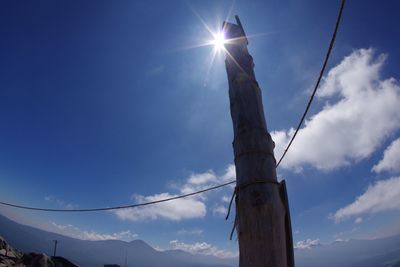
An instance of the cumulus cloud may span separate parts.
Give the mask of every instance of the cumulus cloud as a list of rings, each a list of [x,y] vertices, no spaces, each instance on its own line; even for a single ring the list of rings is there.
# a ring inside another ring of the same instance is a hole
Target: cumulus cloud
[[[50,221],[50,230],[51,230],[60,234],[79,239],[84,240],[89,240],[93,241],[100,240],[116,240],[131,241],[137,237],[137,234],[133,233],[129,230],[108,234],[100,233],[93,231],[88,231],[82,230],[77,227],[70,224],[65,225],[56,223],[57,222]]]
[[[194,197],[186,197],[188,198],[183,198],[151,205],[133,208],[119,210],[115,211],[118,217],[124,220],[136,221],[149,219],[153,220],[158,219],[167,219],[175,221],[179,221],[185,219],[200,218],[206,216],[206,207],[203,201]],[[178,196],[167,193],[162,193],[149,196],[134,195],[134,197],[137,203],[149,202]]]
[[[216,214],[224,216],[228,215],[227,214],[228,210],[226,206],[219,205],[219,206],[214,207],[213,209],[213,213]]]
[[[194,229],[190,230],[184,229],[182,229],[177,232],[178,235],[202,235],[204,231],[201,229]]]
[[[363,222],[363,218],[361,217],[357,217],[354,222],[354,223],[359,224],[361,224]]]
[[[366,158],[372,154],[388,137],[400,128],[400,88],[398,83],[394,78],[382,79],[380,73],[386,58],[386,55],[374,56],[374,49],[361,49],[355,51],[350,55],[344,58],[341,63],[329,71],[328,75],[324,79],[317,97],[327,101],[322,110],[305,122],[305,126],[300,130],[291,148],[281,166],[288,169],[300,169],[306,164],[322,170],[329,170],[348,165]],[[293,128],[286,131],[275,131],[271,133],[276,145],[275,154],[281,155],[294,132]]]
[[[383,159],[378,162],[378,164],[374,165],[372,169],[374,172],[379,173],[384,171],[399,172],[400,172],[400,138],[398,138],[389,145],[384,152],[384,154]]]
[[[298,241],[294,246],[295,249],[299,249],[302,250],[307,249],[311,249],[315,247],[320,246],[321,244],[319,239],[313,239],[315,240],[309,239],[305,239],[307,240]]]
[[[179,240],[173,240],[169,242],[171,250],[172,249],[177,249],[185,251],[194,254],[210,255],[215,256],[221,258],[231,258],[236,257],[238,256],[238,252],[233,252],[226,250],[218,249],[217,247],[213,246],[212,245],[205,242],[198,242],[191,244],[186,243],[178,241]]]
[[[221,201],[224,203],[230,203],[230,199],[232,199],[228,196],[224,195],[223,197],[222,195]]]
[[[205,193],[193,196],[146,206],[120,210],[114,212],[120,219],[133,221],[163,219],[178,221],[187,219],[200,218],[204,217],[206,214],[206,200]],[[136,203],[141,203],[155,201],[167,198],[175,197],[181,194],[186,194],[201,190],[227,182],[235,179],[235,170],[234,165],[229,165],[224,172],[220,175],[215,174],[214,171],[210,170],[203,173],[191,174],[179,188],[179,194],[162,193],[148,196],[146,196],[135,194],[133,197]]]
[[[398,177],[393,177],[389,179],[376,182],[374,185],[369,186],[365,193],[357,197],[354,202],[336,211],[331,217],[333,219],[337,222],[339,222],[351,217],[359,216],[365,214],[373,214],[375,213],[393,210],[400,210],[400,176]]]
[[[197,174],[193,174],[187,179],[186,183],[182,186],[180,190],[182,194],[185,194],[205,189],[214,186],[234,180],[236,176],[235,169],[234,165],[230,164],[225,170],[222,175],[215,175],[214,171],[210,170],[206,172]]]
[[[74,209],[78,208],[78,205],[72,204],[58,198],[52,195],[49,195],[44,197],[44,200],[55,204],[60,207],[67,209]]]

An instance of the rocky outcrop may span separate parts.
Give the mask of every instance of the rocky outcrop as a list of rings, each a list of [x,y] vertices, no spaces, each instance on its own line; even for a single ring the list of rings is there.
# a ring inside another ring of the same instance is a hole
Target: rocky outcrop
[[[7,243],[0,235],[0,267],[8,267],[15,266],[18,261],[22,258],[23,254],[15,250],[10,246]]]
[[[70,262],[66,259],[61,257],[50,257],[43,253],[25,253],[19,252],[13,248],[0,236],[0,267],[78,267],[78,266]]]
[[[23,267],[29,267],[33,266],[44,267],[51,267],[55,266],[53,261],[46,254],[40,253],[42,254],[36,253],[24,253],[21,259],[17,261],[16,265],[14,266]]]

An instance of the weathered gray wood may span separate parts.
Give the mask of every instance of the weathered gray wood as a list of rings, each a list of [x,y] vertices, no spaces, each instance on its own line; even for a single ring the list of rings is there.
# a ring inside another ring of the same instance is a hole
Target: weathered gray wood
[[[268,132],[263,109],[261,91],[255,78],[253,60],[247,49],[247,41],[240,23],[237,17],[238,24],[224,23],[223,29],[227,38],[235,40],[225,44],[226,52],[226,68],[228,77],[231,114],[233,123],[234,137],[233,147],[234,151],[237,183],[237,196],[236,200],[237,214],[237,228],[240,256],[240,267],[288,267],[285,227],[285,208],[280,196],[276,173],[276,164],[273,152],[274,144]]]

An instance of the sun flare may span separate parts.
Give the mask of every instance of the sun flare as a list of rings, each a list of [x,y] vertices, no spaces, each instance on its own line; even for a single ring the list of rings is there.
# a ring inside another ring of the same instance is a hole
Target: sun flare
[[[227,41],[223,32],[222,31],[220,32],[215,33],[217,34],[213,34],[214,40],[213,39],[212,43],[216,49],[217,50],[219,51],[224,50],[224,45]]]

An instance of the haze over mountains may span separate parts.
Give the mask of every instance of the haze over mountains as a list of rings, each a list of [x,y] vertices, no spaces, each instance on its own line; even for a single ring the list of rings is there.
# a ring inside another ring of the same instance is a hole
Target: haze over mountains
[[[226,260],[211,256],[193,255],[183,251],[157,251],[142,240],[136,240],[129,242],[116,240],[94,241],[81,240],[68,237],[59,234],[48,232],[28,226],[19,224],[5,217],[0,215],[0,235],[12,246],[20,251],[29,252],[42,252],[52,256],[53,252],[53,240],[57,239],[59,243],[57,250],[57,254],[66,258],[84,267],[89,267],[102,266],[105,264],[119,264],[124,267],[125,261],[125,256],[127,256],[127,266],[132,267],[184,267],[188,266],[199,267],[229,267],[234,266],[235,260]]]
[[[0,215],[0,233],[10,245],[21,251],[28,252],[40,252],[49,255],[53,254],[52,240],[58,239],[60,245],[57,250],[57,254],[85,267],[103,266],[103,264],[116,264],[125,265],[125,255],[127,259],[127,266],[156,267],[238,267],[237,259],[223,259],[212,256],[196,255],[179,250],[157,251],[142,240],[136,240],[129,242],[116,240],[98,241],[89,241],[76,239],[45,231],[28,226],[19,224],[5,217]],[[296,250],[295,255],[297,267],[380,267],[395,267],[400,266],[400,235],[391,237],[372,240],[352,240],[345,242],[337,242],[327,245],[323,245],[308,249]]]
[[[296,264],[297,267],[374,267],[395,267],[400,266],[400,235],[391,237],[372,240],[354,240],[335,242],[328,245],[322,245],[311,249],[297,250],[295,254]]]

